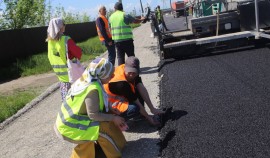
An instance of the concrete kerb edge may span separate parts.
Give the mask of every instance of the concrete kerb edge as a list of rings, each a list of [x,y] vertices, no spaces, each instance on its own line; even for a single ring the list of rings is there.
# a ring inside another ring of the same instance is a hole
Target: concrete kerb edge
[[[0,124],[0,130],[4,128],[5,126],[9,124],[17,118],[19,117],[26,112],[36,105],[52,93],[57,89],[59,88],[59,82],[56,83],[52,85],[48,88],[40,95],[34,99],[30,102],[26,104],[23,108],[18,111],[17,113],[10,117]]]
[[[5,125],[6,126],[19,117],[26,112],[32,108],[47,97],[59,88],[59,82],[58,82],[56,83],[55,83],[45,90],[45,92],[44,92],[40,95],[27,104],[15,114],[10,117],[1,123],[0,124],[0,130],[4,129]],[[97,57],[105,57],[105,56],[107,53],[107,51],[105,52],[99,56]]]

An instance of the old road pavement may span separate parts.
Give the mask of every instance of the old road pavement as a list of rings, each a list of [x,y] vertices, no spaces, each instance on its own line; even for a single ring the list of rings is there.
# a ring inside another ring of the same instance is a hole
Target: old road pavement
[[[22,115],[3,127],[0,131],[0,152],[1,158],[65,158],[69,157],[74,144],[61,140],[55,136],[53,128],[54,123],[61,104],[60,93],[57,87],[56,83],[48,88],[47,93],[49,94],[42,94],[41,98],[33,107],[23,110],[26,111]],[[159,57],[157,51],[157,40],[150,37],[151,32],[150,23],[147,23],[134,30],[134,36],[135,54],[141,60],[142,75],[143,81],[147,88],[153,103],[155,106],[159,106],[159,86],[158,67]],[[128,142],[123,154],[123,158],[154,158],[158,157],[158,148],[157,144],[159,140],[158,130],[154,127],[152,127],[146,122],[142,121],[133,124],[130,128],[130,130],[124,133]]]

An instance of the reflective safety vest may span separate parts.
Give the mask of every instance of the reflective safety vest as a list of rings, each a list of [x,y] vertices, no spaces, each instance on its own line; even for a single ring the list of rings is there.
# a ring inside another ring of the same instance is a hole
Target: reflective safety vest
[[[158,8],[156,11],[156,16],[158,20],[161,20],[161,12]]]
[[[108,37],[111,38],[112,38],[112,35],[111,35],[108,21],[106,17],[102,15],[100,15],[100,18],[102,18],[103,22],[104,20],[106,32]],[[97,31],[100,41],[104,41],[105,40],[101,33],[101,32],[98,26],[96,24]]]
[[[63,103],[61,107],[61,109],[57,116],[56,123],[56,127],[60,134],[63,136],[75,141],[94,141],[98,139],[99,133],[99,122],[97,121],[90,120],[90,118],[85,114],[83,115],[78,113],[84,104],[85,106],[84,101],[90,91],[94,90],[98,90],[99,96],[99,108],[102,113],[104,106],[103,95],[102,91],[101,86],[97,81],[90,83],[92,84],[81,93],[75,96],[70,96],[70,94],[67,95],[66,99]],[[96,106],[98,105],[94,105],[92,106]]]
[[[115,69],[114,76],[108,83],[104,85],[104,88],[108,95],[108,101],[110,106],[112,106],[112,108],[117,108],[121,113],[126,111],[128,107],[129,103],[127,99],[123,96],[117,95],[111,92],[109,88],[109,83],[115,82],[124,81],[128,82],[133,92],[135,93],[135,88],[134,84],[129,83],[126,79],[124,69],[125,64],[122,64]]]
[[[69,82],[68,71],[67,61],[66,52],[68,51],[66,47],[67,42],[70,37],[66,36],[61,36],[60,40],[49,40],[48,43],[48,57],[51,65],[59,80],[59,81],[64,82]]]
[[[124,21],[124,19],[125,13],[121,11],[116,10],[109,18],[111,26],[112,39],[118,41],[116,40],[132,39],[133,37],[132,30],[130,26],[125,24]]]

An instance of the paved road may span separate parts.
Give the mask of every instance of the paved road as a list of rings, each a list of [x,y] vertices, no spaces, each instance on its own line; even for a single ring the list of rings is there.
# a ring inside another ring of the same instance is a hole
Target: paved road
[[[220,157],[231,157],[244,158],[248,157],[265,158],[270,158],[270,105],[270,48],[260,48],[262,49],[239,51],[226,54],[182,60],[168,60],[162,64],[160,68],[163,75],[161,82],[161,106],[164,108],[172,108],[168,112],[169,116],[165,119],[166,123],[160,132],[162,140],[162,158],[199,157],[215,158]]]
[[[231,52],[226,54],[215,55],[181,60],[176,60],[172,59],[161,62],[160,67],[160,74],[162,78],[160,85],[161,93],[160,91],[161,108],[168,108],[166,117],[163,118],[164,124],[160,131],[161,139],[161,158],[200,157],[214,158],[219,157],[231,157],[244,158],[248,157],[265,158],[270,158],[270,125],[269,127],[270,114],[270,46],[264,48]],[[175,27],[182,28],[181,18],[174,22],[169,21],[169,29]]]
[[[53,130],[53,126],[56,118],[57,112],[59,111],[61,102],[60,96],[60,92],[57,90],[25,113],[10,124],[0,131],[0,158],[66,158],[70,156],[71,151],[74,146],[73,144],[63,141],[57,138]],[[158,92],[159,92],[158,66],[159,58],[156,49],[157,42],[156,39],[150,37],[151,31],[149,22],[134,30],[135,42],[134,40],[136,56],[141,60],[142,76],[144,83],[149,91],[151,99],[157,107],[159,104],[159,99]],[[124,133],[128,141],[128,143],[124,151],[123,156],[125,158],[135,158],[139,157],[144,158],[153,158],[157,157],[159,149],[157,145],[159,139],[158,130],[154,127],[150,127],[148,123],[142,121],[132,125],[130,131]]]

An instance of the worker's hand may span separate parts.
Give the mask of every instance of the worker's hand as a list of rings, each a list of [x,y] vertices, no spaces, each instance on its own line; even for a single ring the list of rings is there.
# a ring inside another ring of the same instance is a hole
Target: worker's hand
[[[111,111],[113,114],[120,115],[122,113],[116,108],[112,108]]]
[[[148,117],[146,117],[146,118],[151,125],[158,126],[161,124],[159,121],[154,119],[154,117],[148,115]]]
[[[113,118],[113,120],[112,120],[117,127],[121,129],[126,129],[127,127],[127,123],[126,125],[125,119],[119,116],[115,115]]]
[[[115,107],[118,103],[119,105],[119,102],[114,102],[110,107],[109,105],[109,110],[114,114],[119,115],[122,113]]]
[[[146,19],[146,18],[142,16],[140,19],[142,21]]]
[[[155,115],[164,114],[165,112],[161,110],[154,108],[152,110],[151,108],[151,113]]]

